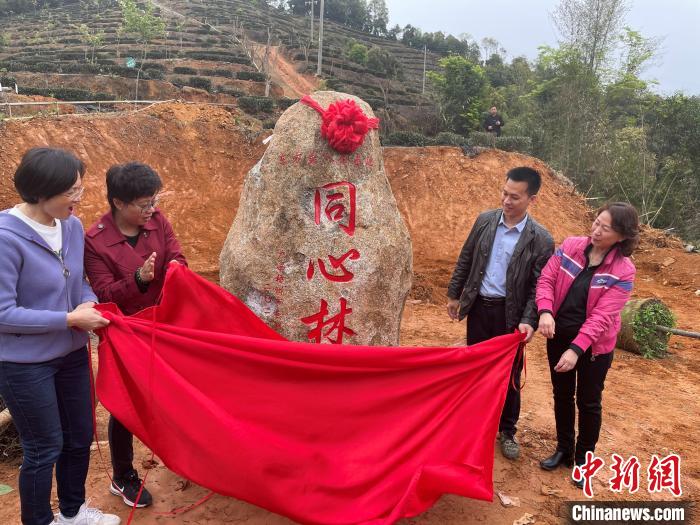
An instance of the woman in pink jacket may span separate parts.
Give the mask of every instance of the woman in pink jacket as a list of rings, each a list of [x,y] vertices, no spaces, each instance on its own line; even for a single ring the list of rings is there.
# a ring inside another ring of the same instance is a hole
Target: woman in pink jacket
[[[594,452],[601,426],[602,396],[605,378],[613,358],[613,352],[621,322],[620,313],[631,293],[636,270],[629,257],[638,244],[639,232],[638,214],[634,207],[625,203],[610,203],[599,210],[591,228],[590,237],[568,237],[550,259],[543,270],[537,284],[536,299],[539,316],[539,330],[547,339],[547,351],[553,388],[557,439],[557,448],[553,455],[541,461],[540,466],[546,470],[552,470],[561,464],[568,466],[584,464],[587,451]],[[575,401],[579,411],[578,436],[575,441]]]

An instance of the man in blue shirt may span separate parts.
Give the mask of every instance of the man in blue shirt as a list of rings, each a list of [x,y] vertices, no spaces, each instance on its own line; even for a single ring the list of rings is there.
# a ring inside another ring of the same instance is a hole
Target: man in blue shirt
[[[461,320],[467,316],[467,344],[471,345],[518,330],[526,335],[526,341],[530,340],[537,326],[537,312],[535,302],[535,290],[539,274],[554,250],[554,242],[549,232],[531,218],[527,212],[529,205],[536,201],[541,184],[540,174],[530,167],[519,167],[508,171],[501,195],[502,208],[487,211],[479,215],[462,249],[449,285],[447,310],[450,318]],[[515,459],[519,456],[519,445],[515,440],[516,426],[520,411],[520,377],[524,361],[516,356],[499,426],[501,450],[506,458]]]

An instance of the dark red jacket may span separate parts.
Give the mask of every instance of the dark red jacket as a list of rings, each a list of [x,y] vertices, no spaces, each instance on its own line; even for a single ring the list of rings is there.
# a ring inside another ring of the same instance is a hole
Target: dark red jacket
[[[107,213],[87,230],[85,242],[85,271],[92,287],[100,302],[115,302],[124,314],[130,315],[157,303],[161,292],[168,264],[173,260],[186,265],[186,261],[170,224],[161,212],[156,210],[149,221],[143,226],[136,246],[132,247],[117,227],[111,212]],[[142,265],[152,252],[156,252],[155,276],[145,293],[141,292],[135,280],[135,272]]]

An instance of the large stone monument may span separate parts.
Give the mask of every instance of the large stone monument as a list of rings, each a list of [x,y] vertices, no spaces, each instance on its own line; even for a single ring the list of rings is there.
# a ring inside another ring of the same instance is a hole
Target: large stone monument
[[[411,285],[412,253],[410,236],[399,212],[384,170],[382,152],[377,131],[353,133],[363,125],[351,122],[359,115],[359,119],[374,118],[370,106],[359,98],[346,94],[326,91],[314,93],[311,98],[290,107],[277,122],[271,141],[261,161],[247,174],[237,213],[220,255],[220,283],[242,300],[269,325],[292,341],[369,345],[398,345],[401,314]],[[337,112],[323,120],[319,112],[330,107]]]

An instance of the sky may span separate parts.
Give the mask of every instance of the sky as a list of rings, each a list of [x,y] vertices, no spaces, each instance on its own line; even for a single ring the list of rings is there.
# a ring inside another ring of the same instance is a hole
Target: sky
[[[402,27],[409,23],[427,32],[441,31],[458,36],[465,32],[478,42],[485,37],[494,37],[506,49],[508,59],[523,55],[531,59],[536,58],[539,45],[557,45],[557,36],[550,14],[560,0],[385,0],[389,10],[390,28],[397,24]],[[641,75],[648,80],[654,80],[659,83],[652,89],[663,94],[671,94],[679,90],[688,95],[700,95],[700,0],[629,0],[630,8],[625,24],[647,37],[663,37],[661,49],[654,63]]]

